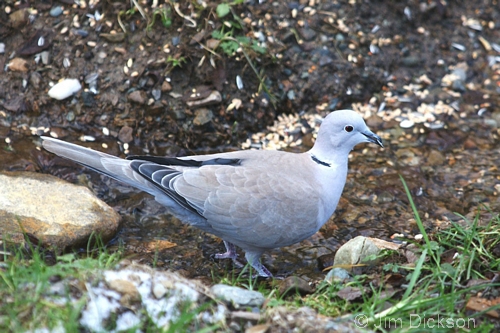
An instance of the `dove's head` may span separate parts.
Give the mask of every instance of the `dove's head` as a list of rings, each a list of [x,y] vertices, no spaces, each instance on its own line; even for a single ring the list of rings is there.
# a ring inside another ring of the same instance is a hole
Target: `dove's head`
[[[332,112],[322,121],[315,144],[311,151],[316,156],[322,156],[327,159],[333,153],[348,154],[357,144],[365,142],[371,142],[383,147],[381,138],[370,130],[361,116],[357,113],[351,110],[342,110]]]

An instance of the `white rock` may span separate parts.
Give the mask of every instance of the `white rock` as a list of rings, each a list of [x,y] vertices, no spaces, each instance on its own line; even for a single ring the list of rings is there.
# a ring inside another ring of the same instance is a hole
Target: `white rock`
[[[64,79],[55,85],[49,90],[48,95],[52,98],[59,100],[65,99],[77,92],[82,88],[79,80],[75,79]]]

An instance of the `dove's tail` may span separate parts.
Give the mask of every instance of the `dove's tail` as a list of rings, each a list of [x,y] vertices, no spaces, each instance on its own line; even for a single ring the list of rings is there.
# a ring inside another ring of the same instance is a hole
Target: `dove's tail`
[[[47,150],[57,155],[74,161],[100,173],[149,193],[155,193],[155,187],[151,184],[139,174],[135,172],[130,166],[131,161],[123,159],[104,153],[77,145],[49,137],[41,137],[43,147]]]

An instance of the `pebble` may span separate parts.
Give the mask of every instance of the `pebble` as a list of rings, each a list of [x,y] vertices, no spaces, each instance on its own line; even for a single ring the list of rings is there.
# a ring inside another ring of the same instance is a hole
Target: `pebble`
[[[101,33],[99,36],[110,42],[115,43],[123,42],[125,39],[125,34],[123,33],[113,33],[115,34],[109,33]]]
[[[213,118],[213,114],[211,110],[205,108],[201,108],[195,111],[195,117],[193,120],[193,124],[199,126],[209,123],[212,119]]]
[[[70,122],[74,121],[76,117],[75,118],[75,113],[73,111],[69,111],[66,116],[66,119]]]
[[[446,160],[442,153],[436,150],[431,150],[428,155],[427,160],[428,165],[433,166],[442,165]]]
[[[297,276],[290,276],[285,279],[279,283],[279,287],[280,295],[283,296],[288,295],[292,296],[298,294],[302,296],[313,293],[314,291],[307,281]]]
[[[80,29],[76,29],[71,31],[76,35],[80,36],[84,38],[86,38],[89,34],[86,30]]]
[[[243,307],[249,306],[252,307],[259,307],[265,302],[265,298],[260,292],[247,290],[239,287],[230,286],[221,284],[216,284],[210,288],[211,292],[217,297],[229,303],[231,303],[236,307],[242,306]]]
[[[48,93],[49,97],[59,100],[65,99],[71,96],[80,90],[82,87],[78,79],[64,79],[55,85],[50,89]]]
[[[57,17],[63,13],[63,8],[60,6],[56,6],[52,7],[49,13],[51,17]]]
[[[30,85],[36,88],[38,88],[40,84],[42,78],[40,73],[35,71],[36,72],[31,73],[30,78],[29,76],[29,81]]]
[[[22,58],[14,58],[8,63],[8,67],[11,71],[16,72],[27,72],[28,70],[28,62]]]
[[[125,143],[129,143],[133,141],[133,130],[131,127],[127,126],[123,126],[120,130],[118,134],[118,138],[121,142]]]
[[[348,266],[355,265],[361,263],[365,263],[370,264],[374,260],[367,262],[368,258],[374,258],[381,250],[375,243],[372,239],[365,237],[361,236],[357,236],[346,243],[340,247],[337,251],[335,255],[334,264],[336,266]]]
[[[143,104],[143,105],[147,103],[147,93],[141,90],[135,90],[129,94],[127,98],[131,101],[139,104]]]
[[[12,13],[9,17],[10,24],[12,28],[16,29],[24,27],[28,22],[29,20],[29,9],[27,8],[23,8]]]
[[[152,95],[155,100],[159,100],[161,97],[161,90],[157,89],[153,89],[151,92]]]
[[[44,51],[40,53],[40,55],[42,62],[44,65],[48,65],[50,62],[50,52],[48,51]]]
[[[5,45],[4,43],[0,43],[0,54],[6,53],[5,52]]]
[[[163,92],[167,92],[172,90],[172,87],[170,83],[166,81],[163,81],[161,88],[162,93]]]
[[[420,64],[421,60],[419,57],[411,56],[409,56],[402,59],[402,62],[405,66],[412,67],[418,66]]]
[[[325,277],[325,281],[332,282],[342,282],[347,280],[351,277],[348,271],[342,268],[336,267],[338,268],[334,268],[328,272],[328,273]]]
[[[316,35],[316,32],[313,30],[307,27],[302,28],[304,29],[300,29],[300,33],[304,39],[308,41],[313,39]]]

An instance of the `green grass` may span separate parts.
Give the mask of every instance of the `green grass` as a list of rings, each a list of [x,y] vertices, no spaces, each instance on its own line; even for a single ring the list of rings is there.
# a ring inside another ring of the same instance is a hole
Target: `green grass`
[[[29,244],[27,249],[16,248],[12,249],[7,249],[4,243],[0,265],[0,332],[23,332],[27,330],[42,327],[52,328],[62,325],[68,333],[78,331],[78,319],[86,300],[86,296],[81,297],[74,305],[70,301],[70,286],[65,283],[63,292],[59,299],[52,297],[47,297],[47,290],[58,281],[65,279],[77,281],[83,281],[96,274],[103,269],[112,267],[119,258],[119,253],[109,254],[101,249],[85,258],[79,259],[73,254],[58,256],[53,266],[45,257],[47,250]]]

